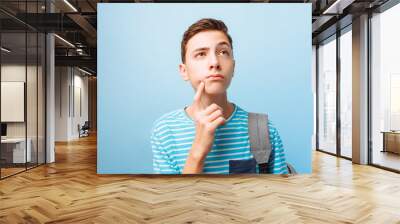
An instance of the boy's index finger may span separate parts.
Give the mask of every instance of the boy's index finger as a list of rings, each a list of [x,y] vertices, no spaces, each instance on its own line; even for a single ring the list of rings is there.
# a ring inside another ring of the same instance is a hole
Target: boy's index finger
[[[202,82],[198,85],[195,96],[194,97],[194,101],[196,102],[200,102],[201,96],[203,92],[204,88],[204,82]]]

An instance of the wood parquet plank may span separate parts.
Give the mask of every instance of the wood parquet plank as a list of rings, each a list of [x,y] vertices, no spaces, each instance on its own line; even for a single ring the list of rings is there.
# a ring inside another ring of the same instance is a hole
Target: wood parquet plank
[[[400,175],[368,166],[355,165],[348,161],[318,152],[313,153],[313,174],[287,177],[268,175],[259,176],[251,175],[221,176],[157,176],[135,175],[96,175],[96,136],[80,139],[81,140],[65,143],[56,143],[56,163],[42,166],[0,181],[0,223],[173,223],[400,223]]]

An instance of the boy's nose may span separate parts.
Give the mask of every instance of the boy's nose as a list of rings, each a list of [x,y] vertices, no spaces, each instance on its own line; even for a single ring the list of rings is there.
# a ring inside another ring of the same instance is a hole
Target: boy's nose
[[[209,60],[209,66],[210,70],[219,70],[220,68],[219,60],[218,59],[217,55],[213,54],[211,54]]]

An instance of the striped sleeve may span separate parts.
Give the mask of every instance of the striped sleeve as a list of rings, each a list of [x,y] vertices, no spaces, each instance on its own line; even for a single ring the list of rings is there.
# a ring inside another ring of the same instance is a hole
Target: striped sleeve
[[[283,144],[279,134],[276,128],[271,125],[273,124],[269,123],[268,122],[269,134],[270,141],[272,148],[271,155],[269,159],[268,166],[268,173],[277,174],[288,174],[287,165],[284,150]]]
[[[166,152],[164,147],[163,146],[160,142],[155,128],[154,128],[151,135],[151,145],[153,156],[153,172],[156,174],[179,174],[179,169],[174,164]]]

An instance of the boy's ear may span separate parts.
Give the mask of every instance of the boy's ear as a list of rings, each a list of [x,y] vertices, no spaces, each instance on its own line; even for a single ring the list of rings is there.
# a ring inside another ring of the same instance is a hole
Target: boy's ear
[[[188,73],[187,72],[186,65],[182,63],[180,64],[179,65],[179,71],[183,79],[183,80],[188,81],[189,79]]]

